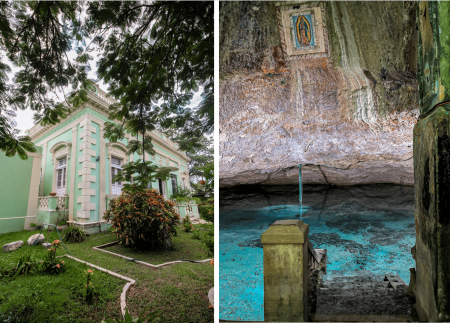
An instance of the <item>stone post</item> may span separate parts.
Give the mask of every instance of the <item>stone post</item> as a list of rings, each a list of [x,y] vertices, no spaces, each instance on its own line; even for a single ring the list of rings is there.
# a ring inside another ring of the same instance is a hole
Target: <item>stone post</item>
[[[308,240],[309,226],[300,220],[279,220],[272,224],[261,236],[261,242],[263,243],[264,281],[264,320],[275,322],[303,322],[308,321],[309,314],[308,305],[308,284],[309,280],[308,263]]]

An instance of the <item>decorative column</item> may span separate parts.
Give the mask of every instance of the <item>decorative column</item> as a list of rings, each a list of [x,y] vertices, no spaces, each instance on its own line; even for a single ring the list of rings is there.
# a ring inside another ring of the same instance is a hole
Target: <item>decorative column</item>
[[[77,142],[77,131],[78,125],[75,125],[72,129],[72,141],[70,165],[71,172],[70,173],[70,177],[69,200],[69,221],[73,221],[74,219],[75,194],[75,184],[76,164]]]
[[[44,189],[45,175],[46,158],[47,154],[47,142],[45,142],[43,146],[43,154],[41,167],[42,167],[41,177],[41,181],[39,191],[39,196],[43,196]]]
[[[99,202],[100,208],[99,217],[99,221],[102,221],[104,213],[105,211],[106,213],[106,177],[106,153],[105,149],[106,145],[104,135],[104,123],[99,126],[100,130],[100,176],[99,174],[100,180],[100,197],[99,195],[100,200]]]
[[[91,169],[96,169],[96,163],[91,162],[91,156],[96,157],[95,151],[91,149],[91,144],[96,144],[96,140],[91,135],[92,133],[96,133],[96,129],[91,125],[91,121],[89,115],[85,120],[80,123],[80,128],[84,128],[79,137],[83,142],[80,146],[80,151],[82,151],[82,155],[79,159],[79,163],[82,163],[82,168],[78,174],[82,179],[77,188],[81,190],[81,195],[77,197],[77,203],[81,203],[81,210],[77,211],[77,220],[80,222],[89,222],[91,210],[95,210],[96,206],[95,203],[90,203],[90,197],[96,195],[95,189],[90,189],[90,183],[95,182],[97,180],[95,175],[91,175]]]
[[[303,322],[308,321],[309,314],[308,303],[308,284],[309,280],[308,263],[308,240],[309,226],[300,220],[279,220],[274,223],[262,234],[261,239],[263,246],[264,272],[264,320],[274,322]]]

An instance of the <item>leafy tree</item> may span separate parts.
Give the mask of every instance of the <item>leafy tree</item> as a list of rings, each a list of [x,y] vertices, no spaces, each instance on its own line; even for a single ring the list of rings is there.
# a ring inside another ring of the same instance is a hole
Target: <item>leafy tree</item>
[[[99,79],[109,84],[109,91],[120,103],[111,106],[110,119],[120,120],[121,124],[108,123],[104,136],[114,142],[124,137],[124,130],[137,137],[128,144],[129,153],[146,151],[150,154],[154,153],[149,133],[157,127],[163,130],[172,130],[172,140],[178,142],[181,150],[193,152],[200,147],[203,134],[213,131],[213,28],[213,2],[112,1],[87,3],[80,1],[65,2],[51,1],[12,2],[0,2],[0,45],[4,48],[10,63],[21,69],[16,73],[13,85],[8,85],[6,75],[11,69],[8,62],[0,62],[0,148],[10,156],[18,152],[22,158],[26,158],[26,152],[35,150],[27,136],[19,137],[12,119],[16,110],[29,107],[36,112],[35,120],[43,125],[56,123],[74,108],[87,101],[87,91],[93,89],[91,81],[87,79],[92,50],[97,50],[101,53],[97,72]],[[138,188],[147,187],[141,177],[132,174],[149,174],[152,170],[144,155],[142,162],[130,164],[122,173],[122,179],[133,177]],[[184,108],[199,88],[203,88],[202,101],[196,109]],[[63,93],[65,100],[57,103],[54,98],[58,91]],[[76,59],[70,59],[68,53],[74,48],[77,54]],[[66,93],[70,85],[72,92]],[[86,46],[86,40],[93,41]]]
[[[98,64],[98,77],[109,84],[109,92],[120,102],[111,107],[110,119],[120,120],[122,124],[109,123],[104,136],[112,141],[123,138],[125,130],[138,138],[128,144],[129,152],[144,151],[153,154],[151,139],[147,134],[156,128],[171,130],[172,139],[179,144],[179,149],[192,152],[201,146],[201,141],[205,132],[211,132],[213,128],[213,2],[153,2],[136,1],[132,2],[94,2],[89,4],[87,29],[93,36],[94,42],[102,54]],[[203,100],[195,111],[185,108],[201,85],[203,89]],[[150,172],[143,156],[142,165],[135,163],[128,168],[129,176],[135,172]],[[138,188],[146,188],[145,183],[141,183],[135,178]],[[117,180],[124,179],[119,173]]]
[[[91,86],[87,76],[89,69],[88,61],[92,58],[88,53],[84,51],[81,43],[86,36],[80,24],[81,2],[44,1],[17,2],[13,1],[1,1],[0,6],[0,45],[9,62],[0,61],[0,150],[5,151],[7,156],[14,156],[17,152],[22,159],[27,159],[26,151],[34,152],[35,150],[28,136],[18,136],[18,131],[14,129],[16,125],[13,119],[16,110],[29,108],[36,112],[35,120],[43,125],[56,123],[67,114],[71,108],[86,100],[86,92]],[[11,64],[20,70],[15,75],[13,86],[8,83],[7,73],[11,72]],[[74,59],[69,59],[68,53],[71,49],[74,41],[77,46],[78,56]],[[54,98],[58,91],[68,96],[64,102],[56,102]],[[70,85],[74,92],[68,91]]]

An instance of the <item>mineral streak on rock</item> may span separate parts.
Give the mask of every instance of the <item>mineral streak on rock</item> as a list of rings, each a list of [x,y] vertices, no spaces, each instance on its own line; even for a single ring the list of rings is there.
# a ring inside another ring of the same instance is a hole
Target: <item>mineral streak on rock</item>
[[[220,187],[244,184],[286,184],[298,182],[298,164],[304,165],[304,183],[347,185],[369,183],[389,183],[413,185],[412,131],[418,117],[417,72],[417,33],[415,19],[417,2],[302,2],[297,4],[304,7],[322,7],[325,39],[329,48],[324,58],[312,55],[299,59],[288,58],[283,50],[278,26],[277,9],[281,3],[267,2],[221,2],[220,12]]]

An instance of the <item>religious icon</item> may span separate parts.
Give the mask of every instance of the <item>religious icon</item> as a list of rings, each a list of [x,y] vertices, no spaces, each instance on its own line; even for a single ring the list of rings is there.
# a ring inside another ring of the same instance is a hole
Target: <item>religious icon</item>
[[[306,17],[302,15],[297,18],[296,27],[297,35],[297,39],[300,44],[301,45],[305,46],[309,46],[311,41],[311,28],[310,24],[306,18]]]

